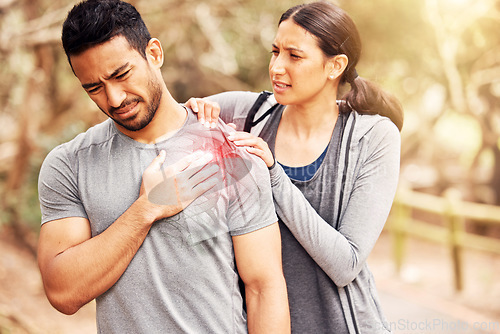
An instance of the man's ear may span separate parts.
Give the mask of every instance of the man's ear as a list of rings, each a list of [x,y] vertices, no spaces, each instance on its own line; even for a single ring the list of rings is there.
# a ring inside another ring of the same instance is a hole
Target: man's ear
[[[154,38],[150,39],[146,48],[146,56],[149,62],[154,66],[159,68],[163,65],[164,57],[163,50],[161,44],[161,43],[158,39]]]
[[[339,79],[345,70],[348,64],[348,59],[346,55],[344,54],[339,54],[329,59],[328,62],[327,66],[328,74],[330,80],[335,80]]]

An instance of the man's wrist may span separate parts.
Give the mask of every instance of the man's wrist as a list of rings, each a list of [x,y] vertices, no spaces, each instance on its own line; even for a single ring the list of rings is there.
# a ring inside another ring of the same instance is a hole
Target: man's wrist
[[[151,225],[158,220],[162,218],[163,211],[161,206],[155,204],[149,201],[147,194],[141,194],[134,204],[138,206],[139,213],[144,217],[144,221]]]

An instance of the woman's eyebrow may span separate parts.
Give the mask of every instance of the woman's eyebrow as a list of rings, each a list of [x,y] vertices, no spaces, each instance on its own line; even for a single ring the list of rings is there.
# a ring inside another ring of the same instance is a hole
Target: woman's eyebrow
[[[303,52],[305,52],[301,49],[296,47],[290,46],[292,47],[284,47],[283,49],[288,51]],[[278,49],[280,48],[275,44],[273,42],[272,47]]]

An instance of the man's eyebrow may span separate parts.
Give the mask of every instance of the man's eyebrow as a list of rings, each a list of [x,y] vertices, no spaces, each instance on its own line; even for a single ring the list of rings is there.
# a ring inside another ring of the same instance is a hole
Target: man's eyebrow
[[[115,70],[112,74],[105,78],[107,80],[109,80],[117,76],[130,65],[129,64],[128,62],[126,63]]]
[[[106,77],[105,76],[105,80],[109,80],[116,77],[117,76],[130,65],[129,64],[128,62],[123,65],[119,67],[110,75]],[[82,84],[82,87],[85,89],[89,89],[99,85],[101,83],[99,82],[94,82],[96,83],[92,83]]]
[[[97,86],[101,83],[98,82],[96,83],[92,83],[82,84],[82,87],[87,90]]]

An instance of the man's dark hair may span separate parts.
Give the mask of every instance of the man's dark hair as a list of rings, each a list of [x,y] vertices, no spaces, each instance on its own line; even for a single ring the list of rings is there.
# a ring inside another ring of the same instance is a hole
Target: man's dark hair
[[[144,22],[135,7],[128,3],[118,0],[84,0],[72,8],[67,17],[63,25],[62,36],[62,44],[69,61],[71,55],[76,55],[81,53],[92,47],[103,43],[118,35],[124,36],[132,48],[136,50],[146,59],[146,48],[151,36]]]

